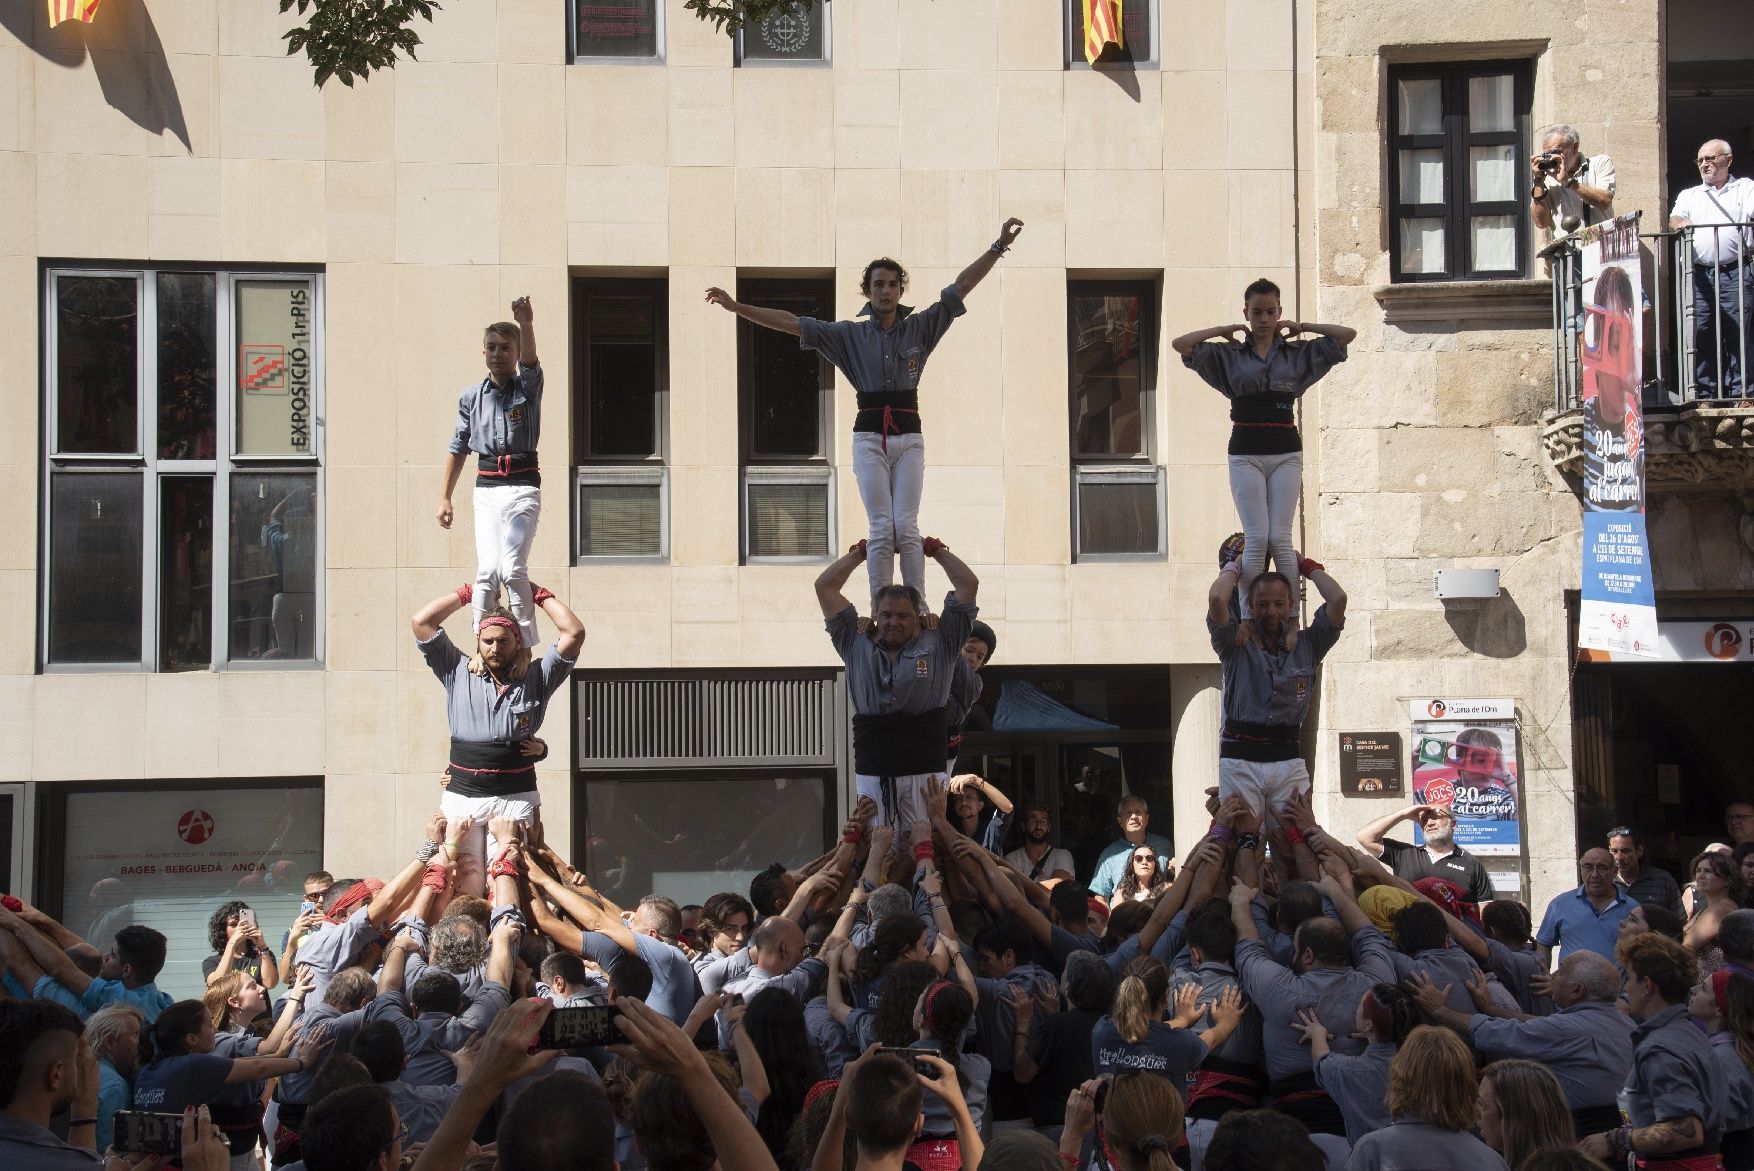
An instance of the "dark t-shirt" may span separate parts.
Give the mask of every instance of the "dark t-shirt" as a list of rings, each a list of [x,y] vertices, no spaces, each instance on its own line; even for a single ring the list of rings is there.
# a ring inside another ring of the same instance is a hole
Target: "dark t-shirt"
[[[134,1106],[136,1110],[180,1114],[188,1107],[212,1103],[222,1090],[231,1071],[232,1059],[212,1054],[186,1054],[160,1058],[140,1070],[135,1083]]]
[[[1110,1016],[1098,1020],[1092,1032],[1092,1054],[1095,1073],[1101,1075],[1129,1071],[1154,1072],[1170,1079],[1186,1099],[1185,1075],[1200,1064],[1207,1056],[1207,1046],[1192,1030],[1174,1028],[1163,1022],[1153,1022],[1144,1037],[1135,1044],[1123,1039]]]
[[[1101,1014],[1069,1009],[1037,1018],[1029,1042],[1028,1051],[1038,1068],[1037,1076],[1025,1085],[1033,1124],[1037,1126],[1063,1125],[1066,1103],[1071,1091],[1094,1076],[1092,1034]]]
[[[1448,855],[1434,862],[1425,847],[1385,838],[1383,842],[1383,862],[1399,877],[1411,882],[1430,877],[1440,878],[1465,888],[1467,900],[1483,905],[1497,897],[1484,867],[1476,857],[1457,847]]]
[[[265,953],[259,951],[253,954],[235,956],[230,970],[245,972],[260,984],[265,984],[263,976],[263,962]],[[202,973],[204,980],[210,980],[217,969],[221,958],[221,953],[213,953],[202,961]]]

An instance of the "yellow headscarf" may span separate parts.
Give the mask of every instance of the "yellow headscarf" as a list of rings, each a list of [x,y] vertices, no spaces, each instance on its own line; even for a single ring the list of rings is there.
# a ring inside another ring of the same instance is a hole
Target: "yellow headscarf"
[[[1359,897],[1358,902],[1375,926],[1392,939],[1397,938],[1393,925],[1395,916],[1403,909],[1421,901],[1421,896],[1406,891],[1398,887],[1386,885],[1378,885],[1365,890]]]

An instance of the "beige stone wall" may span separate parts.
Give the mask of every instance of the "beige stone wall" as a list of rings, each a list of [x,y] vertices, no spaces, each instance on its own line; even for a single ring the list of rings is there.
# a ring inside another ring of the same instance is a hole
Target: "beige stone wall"
[[[1506,308],[1462,310],[1450,321],[1395,320],[1396,301],[1379,293],[1389,279],[1384,142],[1389,64],[1405,61],[1531,59],[1535,62],[1534,125],[1565,121],[1577,126],[1587,153],[1609,152],[1618,171],[1617,208],[1659,214],[1661,61],[1657,5],[1602,1],[1449,6],[1436,21],[1431,6],[1411,0],[1319,4],[1316,15],[1318,271],[1321,316],[1360,328],[1351,359],[1320,386],[1318,458],[1305,494],[1327,563],[1351,593],[1350,618],[1323,680],[1317,807],[1337,826],[1353,828],[1393,810],[1401,801],[1340,797],[1333,747],[1337,731],[1407,730],[1406,697],[1516,697],[1521,728],[1530,875],[1537,912],[1555,892],[1576,882],[1571,777],[1571,717],[1564,591],[1578,584],[1581,522],[1578,502],[1547,465],[1538,439],[1538,414],[1552,403],[1552,347],[1544,320],[1509,321]],[[1434,601],[1433,571],[1448,566],[1499,568],[1505,597],[1487,604]]]

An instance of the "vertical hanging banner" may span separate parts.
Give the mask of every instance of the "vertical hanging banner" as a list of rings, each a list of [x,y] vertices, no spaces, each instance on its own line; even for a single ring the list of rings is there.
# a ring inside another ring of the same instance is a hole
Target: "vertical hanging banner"
[[[1580,249],[1582,314],[1578,337],[1584,420],[1584,492],[1582,584],[1578,647],[1645,656],[1658,655],[1658,633],[1646,522],[1642,403],[1641,287],[1637,212],[1583,230],[1574,237]]]

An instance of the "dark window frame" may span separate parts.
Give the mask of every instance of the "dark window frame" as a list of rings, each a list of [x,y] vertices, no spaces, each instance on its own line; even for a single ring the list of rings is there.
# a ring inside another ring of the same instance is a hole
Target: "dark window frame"
[[[1530,152],[1533,62],[1525,58],[1482,61],[1391,65],[1387,73],[1388,119],[1385,127],[1388,195],[1386,206],[1392,283],[1521,279],[1529,276],[1532,226],[1526,193],[1533,183],[1519,181],[1512,201],[1470,201],[1470,147],[1511,145],[1518,174]],[[1505,73],[1513,75],[1514,131],[1470,132],[1467,124],[1469,79]],[[1443,204],[1405,204],[1401,202],[1399,153],[1403,150],[1440,150],[1443,156],[1446,200]],[[1478,216],[1513,215],[1516,223],[1516,266],[1510,269],[1480,269],[1472,266],[1471,218]],[[1442,218],[1445,232],[1445,264],[1440,272],[1402,273],[1401,224],[1405,219]],[[1437,80],[1441,83],[1443,132],[1422,135],[1400,134],[1400,81]]]
[[[1156,419],[1160,372],[1159,360],[1162,290],[1160,274],[1082,278],[1068,273],[1066,281],[1066,310],[1068,374],[1066,407],[1071,499],[1069,538],[1072,562],[1163,561],[1168,557],[1167,510],[1167,475],[1157,453]],[[1077,445],[1077,415],[1078,338],[1073,303],[1078,297],[1115,296],[1139,296],[1142,302],[1138,328],[1141,366],[1140,409],[1141,452],[1129,455],[1080,452]],[[1087,552],[1082,549],[1082,507],[1084,486],[1091,484],[1154,483],[1157,545],[1154,550],[1119,552]]]
[[[645,466],[669,464],[669,344],[668,279],[664,277],[575,277],[572,283],[573,381],[570,391],[573,410],[572,461],[574,465]],[[620,295],[648,293],[654,298],[654,452],[650,454],[624,453],[588,454],[588,438],[591,426],[591,320],[588,307],[591,295],[601,293]]]
[[[738,30],[733,39],[734,43],[733,64],[739,68],[825,68],[833,65],[833,24],[830,4],[825,0],[796,0],[802,7],[813,10],[816,19],[820,20],[822,52],[820,56],[791,58],[758,56],[751,57],[746,54],[746,40],[751,30],[747,27]]]
[[[1159,0],[1131,0],[1135,4],[1143,4],[1150,52],[1142,57],[1134,51],[1134,39],[1128,39],[1124,56],[1102,60],[1094,65],[1085,60],[1082,36],[1083,7],[1081,0],[1062,0],[1063,44],[1066,70],[1102,71],[1157,70],[1161,67],[1159,47],[1162,39]],[[1123,8],[1123,30],[1128,10]]]

